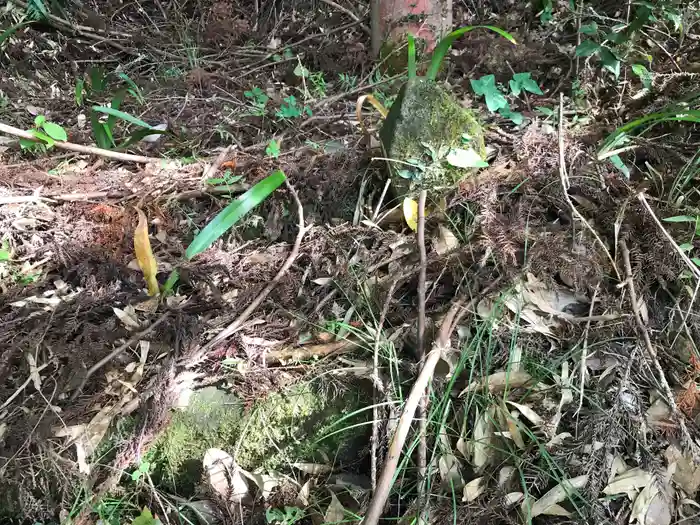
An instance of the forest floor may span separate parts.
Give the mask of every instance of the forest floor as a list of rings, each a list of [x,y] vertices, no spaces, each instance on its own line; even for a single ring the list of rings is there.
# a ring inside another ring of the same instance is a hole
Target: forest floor
[[[693,6],[544,2],[542,11],[525,2],[497,9],[499,2],[454,2],[455,27],[485,23],[511,32],[517,45],[490,31],[473,31],[455,42],[439,78],[464,105],[479,113],[490,163],[443,192],[428,193],[424,244],[404,220],[403,198],[390,186],[377,135],[382,119],[368,107],[357,113],[357,97],[368,94],[390,107],[407,76],[370,56],[368,6],[361,2],[289,2],[163,0],[144,4],[104,1],[76,13],[23,24],[41,2],[15,2],[1,16],[1,41],[0,122],[25,130],[35,128],[38,116],[65,129],[70,143],[94,144],[90,108],[124,94],[120,110],[169,132],[130,145],[129,152],[158,159],[153,163],[118,161],[51,148],[21,148],[13,136],[0,134],[0,519],[9,522],[96,524],[151,523],[352,523],[364,516],[405,400],[420,369],[420,346],[429,348],[444,323],[452,335],[430,386],[426,414],[427,474],[418,475],[419,424],[410,433],[383,516],[409,524],[420,516],[434,524],[594,523],[660,525],[699,523],[700,429],[697,292],[700,286],[699,90],[700,36]],[[190,260],[183,255],[193,239],[225,206],[279,168],[288,180],[210,248]],[[161,286],[176,267],[181,278],[168,297],[150,297],[134,251],[139,209],[146,217]],[[111,130],[120,144],[137,126],[121,118]],[[426,285],[424,344],[419,344],[420,284]],[[425,282],[421,281],[421,243],[426,247]]]

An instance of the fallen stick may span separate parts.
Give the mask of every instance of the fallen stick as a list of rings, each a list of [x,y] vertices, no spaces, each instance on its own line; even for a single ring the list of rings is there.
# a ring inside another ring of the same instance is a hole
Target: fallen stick
[[[419,275],[417,291],[418,297],[417,351],[418,358],[421,362],[425,356],[426,295],[426,280],[427,258],[425,243],[425,208],[428,190],[422,189],[419,194],[418,207],[417,240],[420,257]],[[427,466],[427,426],[428,404],[427,389],[424,389],[418,405],[419,432],[418,459],[417,463],[419,480],[418,481],[418,495],[419,507],[422,513],[426,512],[424,501],[425,497]]]
[[[273,350],[266,353],[264,358],[266,365],[279,364],[300,361],[348,352],[358,347],[359,343],[349,340],[342,340],[324,344],[299,346],[277,350]]]
[[[189,360],[189,367],[193,366],[199,362],[206,354],[209,351],[238,331],[253,312],[267,297],[281,279],[286,273],[296,259],[299,253],[302,239],[311,226],[305,226],[304,219],[303,206],[296,191],[287,179],[285,182],[288,188],[291,192],[297,205],[299,218],[298,223],[299,229],[294,246],[288,257],[276,275],[261,292],[256,298],[238,317],[216,336],[206,344],[199,348]]]
[[[361,525],[376,525],[382,513],[389,495],[403,447],[407,438],[418,405],[432,377],[435,368],[441,357],[443,351],[449,347],[451,333],[450,329],[456,315],[463,303],[463,299],[459,299],[451,307],[442,322],[439,334],[431,350],[427,355],[420,373],[414,384],[406,401],[393,438],[387,454],[385,463],[375,491],[367,512]]]
[[[118,152],[90,146],[86,146],[62,141],[55,141],[55,147],[66,150],[85,154],[96,155],[126,162],[147,163],[160,161],[161,159],[157,158]],[[43,142],[36,138],[32,133],[6,124],[0,123],[0,132],[36,142]]]
[[[638,298],[634,284],[630,258],[630,252],[624,240],[619,240],[620,247],[625,269],[626,277],[625,281],[630,295],[630,300],[636,323],[649,359],[653,364],[658,379],[669,406],[674,417],[678,423],[682,434],[682,443],[692,452],[695,462],[700,458],[700,451],[690,435],[683,414],[681,414],[676,403],[675,398],[666,377],[640,312]]]

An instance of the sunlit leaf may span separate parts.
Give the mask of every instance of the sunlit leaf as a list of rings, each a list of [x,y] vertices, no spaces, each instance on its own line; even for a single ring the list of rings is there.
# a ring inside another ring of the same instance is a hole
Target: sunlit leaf
[[[696,223],[696,216],[680,215],[678,216],[674,216],[662,219],[664,222],[679,223],[689,222],[690,223]]]
[[[457,148],[452,148],[446,157],[446,161],[452,166],[462,168],[471,168],[488,167],[488,163],[484,161],[480,155],[472,148],[467,149]]]
[[[137,261],[144,275],[147,285],[149,296],[156,296],[159,292],[159,286],[156,278],[157,270],[157,263],[151,248],[148,232],[148,223],[145,214],[138,208],[136,208],[139,220],[134,235],[134,248]]]
[[[416,77],[417,70],[416,65],[416,52],[415,39],[412,34],[408,33],[407,35],[408,43],[408,56],[407,69],[408,79],[410,80]]]
[[[593,21],[589,24],[582,24],[579,31],[580,33],[588,35],[594,35],[598,33],[598,27],[597,22]]]
[[[470,80],[471,86],[476,94],[484,96],[488,108],[491,112],[495,112],[500,109],[507,106],[508,104],[507,100],[496,84],[495,76],[492,74],[484,76],[477,80],[473,79]]]
[[[613,51],[605,47],[601,47],[599,55],[604,68],[610,71],[614,74],[615,78],[618,78],[620,74],[620,66],[621,62],[619,58],[615,55]]]
[[[277,170],[269,176],[258,183],[224,208],[215,218],[200,231],[186,250],[186,258],[191,259],[208,248],[218,239],[232,227],[244,216],[263,201],[287,179],[281,170]]]
[[[49,136],[55,140],[60,141],[67,141],[67,134],[64,128],[59,125],[52,122],[44,122],[42,125],[43,128]]]
[[[418,217],[418,203],[414,200],[410,198],[406,197],[403,202],[403,211],[405,220],[407,224],[413,231],[417,231]]]
[[[131,115],[122,111],[110,107],[102,106],[93,106],[92,109],[97,112],[102,113],[119,118],[120,119],[141,127],[151,129],[151,125],[138,118]]]
[[[495,32],[515,45],[517,43],[514,37],[509,33],[495,26],[465,26],[450,33],[441,40],[437,45],[431,57],[431,63],[426,76],[430,80],[435,80],[446,55],[456,39],[469,32],[475,29],[486,29]]]
[[[575,51],[575,55],[579,57],[585,57],[593,55],[601,49],[601,46],[597,43],[591,40],[586,40],[577,46]]]

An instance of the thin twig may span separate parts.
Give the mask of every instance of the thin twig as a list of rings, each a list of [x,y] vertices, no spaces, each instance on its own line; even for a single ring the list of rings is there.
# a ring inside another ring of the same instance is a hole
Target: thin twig
[[[281,279],[286,273],[296,259],[299,253],[302,239],[311,226],[305,226],[304,219],[303,206],[295,189],[287,179],[286,185],[292,194],[297,205],[299,218],[298,223],[299,230],[292,250],[282,266],[275,276],[248,307],[231,323],[221,332],[210,341],[200,348],[189,361],[191,366],[197,363],[212,349],[238,331],[249,317],[267,297]]]
[[[641,315],[639,305],[638,298],[634,284],[629,250],[624,240],[620,240],[620,249],[624,264],[626,276],[626,284],[629,291],[631,304],[638,330],[642,338],[648,358],[652,361],[657,377],[672,413],[679,425],[686,446],[692,451],[695,458],[700,457],[700,452],[697,445],[693,440],[687,428],[684,417],[680,412],[677,406],[674,395],[666,378],[665,373],[659,361],[657,353],[654,347]]]
[[[101,156],[117,160],[128,162],[145,163],[156,162],[162,160],[157,158],[131,154],[108,150],[91,146],[87,146],[61,141],[55,141],[54,145],[58,148],[79,153]],[[32,133],[6,124],[0,123],[0,132],[36,142],[43,142],[36,138]]]
[[[391,183],[391,178],[388,176],[378,202],[373,212],[371,220],[373,222],[375,222],[379,213],[385,197],[389,187]]]
[[[401,78],[402,75],[398,74],[393,76],[382,79],[376,82],[360,86],[352,90],[329,97],[323,99],[312,106],[313,109],[317,109],[335,102],[342,99],[365,91],[380,85],[388,83]]]
[[[15,392],[0,406],[0,411],[6,408],[29,384],[33,379],[30,375],[23,384],[19,386]],[[37,367],[36,373],[41,371],[49,365],[45,363]]]
[[[588,336],[593,316],[593,311],[599,288],[599,284],[597,284],[592,297],[588,318],[584,331],[582,349],[580,360],[580,372],[581,380],[579,402],[578,407],[574,414],[578,416],[578,415],[582,407],[584,396],[585,382],[587,369],[586,365],[588,350]]]
[[[337,3],[332,0],[320,0],[324,3],[344,13],[350,17],[353,21],[358,22],[359,27],[363,30],[366,34],[371,36],[372,33],[369,27],[362,23],[360,18],[351,10]]]
[[[423,361],[425,354],[426,295],[426,279],[427,257],[425,245],[425,207],[427,195],[427,190],[423,189],[419,192],[418,207],[417,240],[420,257],[419,275],[417,292],[418,296],[417,354],[419,361]],[[427,392],[424,391],[418,407],[419,419],[419,442],[418,455],[419,495],[419,508],[424,508],[423,502],[426,483],[427,463]]]
[[[377,477],[377,454],[379,442],[379,423],[380,419],[379,408],[379,394],[384,394],[384,387],[379,374],[379,351],[380,341],[384,324],[398,280],[394,280],[391,284],[386,297],[384,305],[382,309],[377,327],[374,344],[373,367],[373,372],[372,376],[374,388],[373,413],[373,422],[371,448],[371,483],[372,491],[376,491]]]
[[[206,181],[214,177],[223,163],[226,161],[229,155],[233,149],[237,146],[233,145],[229,145],[221,151],[213,163],[212,163],[204,170],[201,181],[202,185],[206,185]]]
[[[621,280],[621,277],[615,262],[607,248],[596,232],[584,217],[578,211],[572,201],[568,193],[568,179],[566,171],[566,165],[564,141],[564,95],[560,92],[559,123],[558,137],[559,147],[559,171],[563,195],[573,213],[586,227],[592,234],[608,258],[618,279]]]
[[[89,379],[93,375],[110,361],[120,355],[131,346],[145,337],[166,320],[171,312],[165,312],[154,322],[145,329],[134,335],[125,343],[117,348],[105,357],[92,366],[86,373],[85,376],[78,387],[70,397],[70,402],[74,401],[81,392]]]
[[[450,329],[454,319],[463,302],[461,297],[452,306],[444,318],[437,338],[433,344],[433,348],[427,355],[420,373],[413,386],[406,401],[389,449],[381,475],[366,514],[361,525],[376,525],[383,511],[384,505],[388,498],[404,444],[410,430],[417,407],[432,377],[435,367],[440,359],[443,351],[449,347],[451,334]]]

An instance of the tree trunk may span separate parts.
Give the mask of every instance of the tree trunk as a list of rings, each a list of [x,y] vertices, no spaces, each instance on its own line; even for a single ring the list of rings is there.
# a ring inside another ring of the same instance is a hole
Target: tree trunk
[[[426,41],[427,51],[432,50],[439,39],[452,30],[452,0],[372,0],[372,48],[375,56],[379,56],[382,45],[387,41],[398,42],[404,39],[407,32]]]

